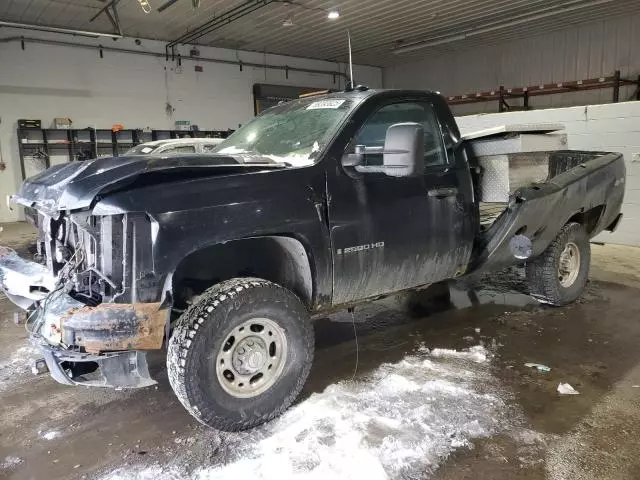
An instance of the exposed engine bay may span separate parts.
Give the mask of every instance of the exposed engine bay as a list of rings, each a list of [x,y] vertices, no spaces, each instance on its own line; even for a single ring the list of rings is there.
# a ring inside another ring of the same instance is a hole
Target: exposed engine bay
[[[35,262],[24,261],[12,250],[2,247],[0,254],[0,282],[13,301],[27,311],[26,327],[33,341],[43,348],[48,367],[56,379],[65,383],[88,383],[109,386],[131,387],[154,383],[148,376],[144,351],[161,348],[169,316],[169,308],[161,308],[161,291],[152,272],[150,255],[151,223],[145,215],[128,214],[99,217],[86,212],[59,215],[56,219],[28,208],[27,217],[38,229]],[[99,369],[103,378],[90,379],[87,375]]]

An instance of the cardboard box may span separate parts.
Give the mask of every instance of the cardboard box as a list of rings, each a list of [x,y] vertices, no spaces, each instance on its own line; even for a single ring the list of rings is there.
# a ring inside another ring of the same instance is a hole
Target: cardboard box
[[[53,128],[58,129],[71,129],[72,121],[70,118],[66,117],[55,117],[53,121]]]

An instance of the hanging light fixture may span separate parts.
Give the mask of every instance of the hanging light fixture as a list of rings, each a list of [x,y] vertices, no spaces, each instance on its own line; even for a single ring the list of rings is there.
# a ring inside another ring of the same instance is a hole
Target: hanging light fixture
[[[273,1],[287,5],[289,9],[296,8],[300,8],[309,11],[314,11],[323,12],[328,20],[335,20],[340,18],[340,12],[335,8],[327,9],[316,7],[311,7],[299,2],[288,0],[273,0]],[[281,25],[287,27],[295,26],[294,20],[293,13],[289,13]]]
[[[141,8],[144,12],[144,13],[149,14],[151,11],[151,6],[148,0],[138,0],[138,2]]]
[[[340,15],[339,11],[335,9],[330,9],[327,14],[327,18],[330,20],[334,20],[339,18],[340,16]]]

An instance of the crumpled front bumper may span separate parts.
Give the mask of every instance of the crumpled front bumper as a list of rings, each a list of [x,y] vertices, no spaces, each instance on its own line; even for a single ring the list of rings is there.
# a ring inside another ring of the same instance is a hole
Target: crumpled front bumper
[[[96,387],[127,388],[140,388],[153,385],[158,383],[150,377],[145,352],[138,351],[116,352],[100,355],[94,355],[68,351],[42,343],[38,343],[42,352],[49,372],[52,378],[60,383],[68,385],[80,385]]]
[[[102,303],[96,306],[88,306],[70,296],[63,289],[56,286],[57,280],[44,266],[23,259],[14,251],[5,247],[0,247],[0,287],[15,304],[30,312],[29,322],[32,342],[42,349],[47,366],[53,378],[61,383],[130,388],[147,386],[156,383],[149,377],[145,351],[161,349],[170,311],[158,303]]]

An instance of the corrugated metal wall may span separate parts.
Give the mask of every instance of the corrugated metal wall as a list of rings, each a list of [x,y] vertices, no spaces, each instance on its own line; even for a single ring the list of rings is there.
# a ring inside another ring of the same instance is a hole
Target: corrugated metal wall
[[[436,90],[445,95],[456,95],[485,90],[491,90],[503,84],[506,88],[598,77],[612,74],[618,68],[624,77],[637,77],[640,72],[640,13],[576,26],[542,35],[501,44],[450,53],[446,55],[428,56],[419,61],[384,68],[384,85],[388,88],[415,88]],[[612,89],[552,95],[532,98],[529,103],[535,108],[543,108],[604,103],[612,102]],[[457,114],[497,112],[497,102],[490,102],[455,106],[453,110]],[[626,87],[621,90],[620,100],[627,100],[633,93],[633,87]]]
[[[466,51],[452,51],[449,55],[426,56],[422,60],[385,68],[383,72],[384,84],[386,88],[412,88],[436,90],[447,96],[495,89],[503,84],[506,88],[576,80],[612,75],[615,70],[620,70],[623,77],[637,78],[640,73],[640,13],[571,27],[543,35],[491,46],[473,48]],[[468,131],[508,123],[556,122],[565,124],[569,137],[569,147],[575,149],[618,151],[624,154],[627,166],[627,182],[624,208],[625,218],[618,232],[613,235],[602,235],[604,241],[640,246],[640,230],[637,226],[640,216],[640,101],[589,107],[554,109],[558,107],[585,106],[612,102],[613,89],[604,89],[530,98],[530,105],[537,110],[490,115],[475,115],[457,118],[461,129]],[[453,111],[457,116],[481,113],[496,113],[499,106],[494,102],[453,106]],[[620,94],[620,102],[633,98],[634,87],[623,87]]]

